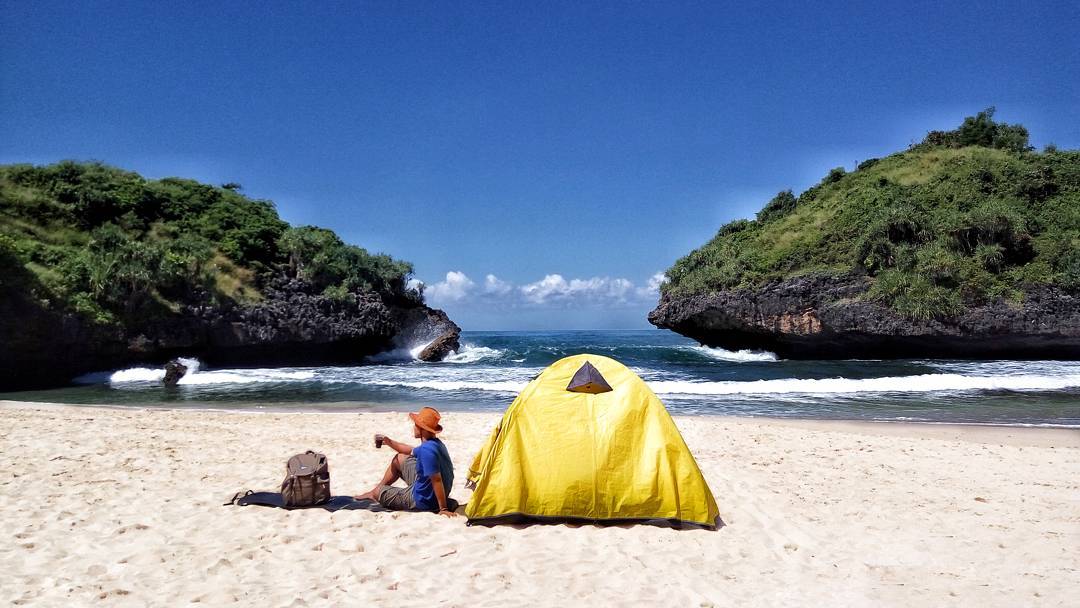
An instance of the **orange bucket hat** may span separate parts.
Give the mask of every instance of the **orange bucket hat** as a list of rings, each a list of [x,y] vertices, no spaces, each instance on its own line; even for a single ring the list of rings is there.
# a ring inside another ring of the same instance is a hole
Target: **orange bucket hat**
[[[416,425],[423,429],[433,433],[437,433],[442,432],[443,428],[439,423],[441,416],[439,412],[433,408],[429,407],[424,407],[418,412],[409,414],[409,416]]]

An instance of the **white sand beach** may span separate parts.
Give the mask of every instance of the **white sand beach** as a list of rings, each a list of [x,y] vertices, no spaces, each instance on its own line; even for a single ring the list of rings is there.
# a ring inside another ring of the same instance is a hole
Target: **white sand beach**
[[[281,509],[221,506],[239,489],[274,490],[289,455],[312,448],[329,455],[333,494],[355,494],[371,487],[391,455],[370,445],[374,431],[409,439],[411,426],[404,414],[264,413],[61,406],[0,402],[0,537],[0,603],[19,605],[163,606],[240,603],[259,606],[555,606],[870,605],[1075,606],[1080,580],[1080,431],[1053,429],[860,424],[709,417],[675,417],[714,494],[726,526],[717,531],[556,525],[481,527],[429,514]],[[467,503],[463,473],[499,415],[445,412],[443,436],[459,472],[452,495]]]

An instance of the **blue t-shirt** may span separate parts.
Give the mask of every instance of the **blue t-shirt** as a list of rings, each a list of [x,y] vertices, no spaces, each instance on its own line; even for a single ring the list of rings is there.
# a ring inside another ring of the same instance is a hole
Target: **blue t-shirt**
[[[413,497],[418,509],[427,510],[437,510],[439,506],[430,477],[437,473],[441,473],[443,487],[448,498],[454,479],[453,466],[446,446],[437,438],[432,438],[424,441],[412,450],[417,462],[417,479],[413,486]]]

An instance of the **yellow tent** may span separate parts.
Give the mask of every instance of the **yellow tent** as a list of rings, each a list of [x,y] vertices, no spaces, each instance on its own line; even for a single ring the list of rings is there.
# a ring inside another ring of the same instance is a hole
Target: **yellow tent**
[[[592,520],[667,520],[715,527],[719,521],[717,505],[693,457],[664,405],[640,378],[622,364],[607,357],[585,354],[565,358],[550,365],[517,396],[471,465],[467,478],[476,487],[465,511],[470,523],[491,523],[523,519]]]

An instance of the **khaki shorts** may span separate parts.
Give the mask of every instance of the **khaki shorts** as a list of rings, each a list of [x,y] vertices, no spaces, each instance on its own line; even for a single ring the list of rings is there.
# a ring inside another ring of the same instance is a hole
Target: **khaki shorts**
[[[416,509],[416,504],[413,495],[413,486],[417,478],[417,464],[415,456],[410,455],[404,461],[401,468],[401,478],[408,485],[404,487],[382,485],[378,490],[377,497],[379,504],[389,509],[407,511]]]

